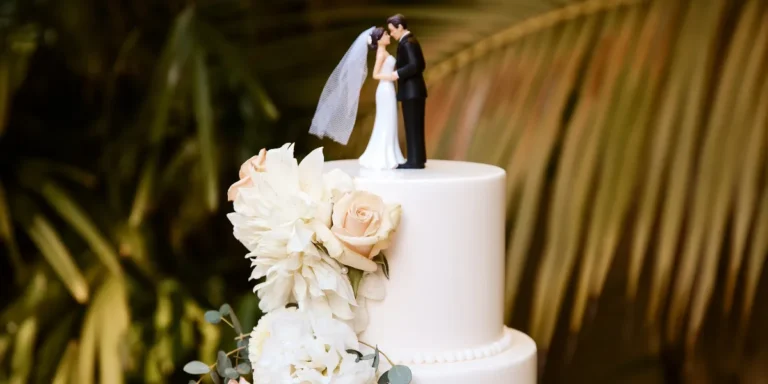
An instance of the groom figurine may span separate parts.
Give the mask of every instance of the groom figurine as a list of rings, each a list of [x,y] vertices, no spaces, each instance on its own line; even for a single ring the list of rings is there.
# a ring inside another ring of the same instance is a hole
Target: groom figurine
[[[426,160],[425,135],[425,106],[427,91],[423,75],[425,68],[425,61],[418,41],[408,29],[406,18],[401,13],[387,18],[387,25],[391,36],[399,41],[397,50],[396,63],[397,69],[393,75],[398,84],[397,95],[397,100],[401,102],[405,126],[407,146],[407,161],[397,167],[400,169],[421,169],[425,167]]]

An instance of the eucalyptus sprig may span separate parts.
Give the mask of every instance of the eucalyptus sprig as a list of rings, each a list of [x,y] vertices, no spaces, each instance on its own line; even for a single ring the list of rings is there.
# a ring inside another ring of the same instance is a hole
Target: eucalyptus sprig
[[[233,339],[237,342],[237,348],[228,352],[218,351],[216,363],[209,365],[200,361],[192,361],[186,364],[183,369],[186,373],[202,376],[196,381],[191,379],[188,384],[199,384],[203,379],[205,375],[210,375],[214,384],[223,384],[222,378],[238,380],[243,375],[251,374],[252,368],[248,358],[248,341],[249,335],[244,334],[239,320],[229,304],[224,304],[217,310],[207,311],[204,316],[205,321],[212,324],[219,324],[223,322],[232,328],[239,335]],[[232,354],[235,359],[234,365],[231,359]]]
[[[395,364],[386,354],[379,350],[378,346],[373,346],[360,340],[359,343],[375,350],[370,354],[364,354],[357,350],[349,349],[346,352],[357,356],[356,362],[368,360],[372,360],[372,367],[378,371],[380,359],[380,355],[384,357],[391,366],[389,370],[384,372],[379,378],[377,382],[379,384],[409,384],[412,380],[412,372],[407,366]]]

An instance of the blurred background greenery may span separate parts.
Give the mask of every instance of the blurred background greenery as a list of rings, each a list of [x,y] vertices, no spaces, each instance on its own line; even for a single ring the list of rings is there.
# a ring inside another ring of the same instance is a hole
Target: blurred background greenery
[[[225,193],[242,161],[260,149],[296,141],[299,156],[322,144],[329,159],[359,156],[371,130],[374,83],[364,87],[359,125],[348,147],[318,141],[306,134],[319,93],[334,65],[358,33],[397,12],[407,14],[428,58],[427,136],[429,157],[477,161],[501,165],[509,172],[507,323],[532,335],[539,344],[542,382],[723,383],[768,383],[768,344],[764,263],[768,250],[768,6],[761,0],[456,0],[445,1],[261,0],[2,0],[0,10],[0,383],[147,383],[186,382],[179,365],[196,357],[210,362],[221,343],[233,345],[228,335],[202,321],[202,311],[230,301],[247,329],[260,317],[243,248],[232,238]]]

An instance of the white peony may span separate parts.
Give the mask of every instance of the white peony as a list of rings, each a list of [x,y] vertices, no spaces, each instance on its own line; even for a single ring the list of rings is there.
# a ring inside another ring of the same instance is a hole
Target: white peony
[[[254,330],[249,347],[249,356],[254,372],[254,384],[292,383],[311,384],[365,384],[375,382],[375,370],[368,361],[355,362],[355,357],[347,353],[347,349],[358,349],[359,345],[355,334],[349,326],[342,322],[331,318],[315,319],[306,312],[295,308],[284,308],[273,311],[262,319]]]
[[[351,319],[353,308],[356,304],[350,283],[335,260],[319,252],[313,242],[320,241],[316,235],[318,229],[329,230],[333,200],[346,193],[354,186],[350,177],[341,171],[322,174],[324,161],[321,148],[313,151],[299,164],[293,156],[293,146],[288,144],[280,148],[267,151],[263,164],[258,170],[246,169],[251,183],[239,187],[234,203],[235,212],[227,215],[234,226],[234,236],[248,248],[253,268],[251,279],[267,278],[254,288],[261,300],[259,304],[262,311],[267,312],[284,307],[290,302],[309,307],[318,315],[333,316],[343,319]]]

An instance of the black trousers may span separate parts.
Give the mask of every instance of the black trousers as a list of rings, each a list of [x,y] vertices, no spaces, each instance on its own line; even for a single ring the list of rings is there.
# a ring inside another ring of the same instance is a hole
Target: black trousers
[[[419,166],[423,166],[426,162],[425,131],[425,98],[418,98],[414,99],[404,100],[401,101],[406,134],[407,148],[407,160],[406,164]]]

